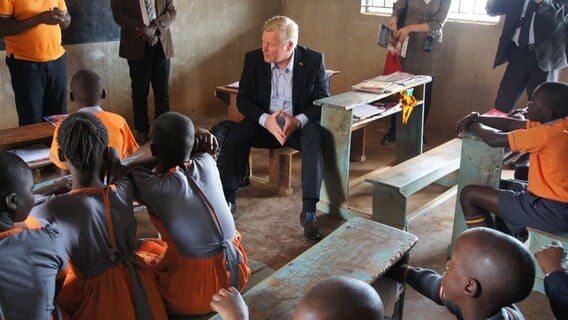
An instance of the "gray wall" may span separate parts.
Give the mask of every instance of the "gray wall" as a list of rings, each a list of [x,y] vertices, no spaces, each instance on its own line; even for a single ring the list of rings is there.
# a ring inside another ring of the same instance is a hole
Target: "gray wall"
[[[178,14],[172,29],[176,54],[172,61],[170,83],[171,109],[191,115],[225,114],[226,110],[222,102],[213,96],[214,88],[239,79],[245,52],[260,46],[260,28],[266,19],[280,12],[280,0],[177,0],[175,3]],[[68,74],[69,78],[80,68],[91,68],[102,76],[109,96],[102,104],[106,110],[122,114],[132,125],[132,111],[130,97],[130,84],[127,61],[118,57],[118,42],[107,42],[66,46]],[[0,66],[0,129],[17,126],[17,119],[8,69],[2,60]],[[0,53],[3,60],[5,53]],[[70,105],[70,112],[74,108]]]
[[[360,0],[312,0],[308,1],[290,0],[282,0],[282,11],[296,21],[300,26],[300,42],[324,52],[328,68],[340,70],[341,74],[334,76],[332,83],[332,93],[338,93],[349,89],[351,85],[382,73],[386,51],[376,45],[378,24],[388,24],[389,18],[360,14]],[[473,110],[486,111],[492,108],[498,86],[505,68],[501,66],[493,70],[493,61],[502,25],[481,25],[452,22],[447,22],[444,28],[443,59],[445,67],[434,84],[433,103],[426,127],[433,131],[453,132],[456,120]],[[562,74],[562,81],[568,81],[568,71]],[[527,103],[524,96],[520,103]]]
[[[260,27],[266,19],[276,14],[286,14],[300,24],[300,43],[324,52],[328,68],[340,70],[341,74],[335,76],[332,81],[332,94],[348,90],[353,83],[381,74],[386,51],[376,46],[376,30],[379,24],[388,22],[388,18],[360,14],[360,0],[354,0],[188,0],[177,0],[178,19],[172,27],[176,53],[172,63],[170,90],[172,110],[182,112],[192,116],[222,115],[225,111],[223,104],[212,95],[216,86],[238,80],[245,52],[260,46]],[[433,106],[427,125],[429,129],[447,132],[453,131],[455,121],[461,116],[473,110],[485,111],[491,108],[504,68],[491,69],[501,26],[479,25],[448,22],[444,30],[443,58],[446,66],[434,86]],[[130,83],[126,61],[118,57],[118,42],[66,46],[67,51],[69,75],[82,68],[92,68],[103,76],[109,96],[102,104],[105,109],[122,114],[132,124],[132,113],[130,99]],[[0,129],[16,126],[17,122],[9,74],[5,63],[0,62]],[[568,81],[568,72],[564,72],[562,80]]]

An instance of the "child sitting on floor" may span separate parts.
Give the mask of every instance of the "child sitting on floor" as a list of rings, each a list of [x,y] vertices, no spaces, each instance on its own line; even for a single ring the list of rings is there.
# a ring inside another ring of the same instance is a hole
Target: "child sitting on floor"
[[[431,270],[411,267],[405,264],[391,268],[387,274],[401,282],[405,282],[421,294],[440,305],[445,305],[449,311],[459,319],[516,319],[520,320],[524,318],[520,311],[512,304],[524,299],[529,295],[534,283],[535,267],[529,251],[517,239],[492,229],[480,227],[467,230],[458,237],[451,260],[446,263],[446,271],[442,276]]]
[[[528,184],[523,191],[502,190],[483,186],[469,185],[464,187],[460,195],[460,201],[468,227],[484,226],[495,227],[491,212],[504,220],[509,232],[523,239],[527,226],[554,233],[568,231],[568,171],[565,166],[568,158],[568,135],[564,132],[568,125],[568,84],[552,82],[542,84],[535,89],[532,100],[528,105],[527,115],[529,120],[484,116],[474,113],[460,120],[457,124],[458,131],[467,130],[473,131],[492,147],[509,147],[514,152],[528,152],[530,162]],[[505,132],[497,132],[495,128]]]
[[[107,130],[99,119],[91,113],[79,112],[68,116],[60,125],[58,139],[59,145],[58,156],[70,171],[72,178],[72,190],[68,193],[47,199],[41,207],[34,211],[34,215],[52,222],[60,229],[71,267],[56,301],[63,310],[73,319],[124,319],[128,320],[143,319],[167,319],[166,311],[156,286],[152,272],[143,265],[143,261],[134,254],[136,247],[136,221],[133,214],[134,187],[127,178],[117,179],[107,186],[102,181],[101,175],[105,160],[110,158],[108,144]]]
[[[98,74],[90,70],[84,69],[75,73],[72,78],[70,84],[70,99],[79,110],[77,112],[89,112],[94,114],[103,123],[107,130],[108,134],[108,146],[116,149],[120,159],[125,159],[134,153],[139,147],[125,119],[120,115],[110,112],[104,111],[100,106],[100,101],[106,97],[106,91],[102,86],[102,80]],[[50,160],[58,167],[63,170],[67,169],[64,163],[59,160],[57,152],[59,145],[57,141],[58,133],[58,128],[56,128],[54,134],[50,150]]]
[[[132,173],[139,199],[146,205],[152,221],[167,245],[167,252],[153,261],[158,279],[158,285],[169,315],[198,315],[212,312],[209,303],[212,295],[222,288],[236,287],[240,289],[244,288],[250,276],[247,257],[241,245],[240,235],[235,228],[235,223],[224,196],[218,170],[212,156],[204,151],[214,152],[216,141],[211,134],[203,134],[196,141],[193,123],[188,117],[178,113],[170,112],[163,114],[156,120],[152,130],[153,141],[150,147],[153,154],[158,162],[155,173],[136,166]],[[145,241],[145,246],[156,244],[158,242]],[[194,142],[198,142],[198,149],[192,154],[195,148]]]
[[[384,316],[383,304],[379,295],[371,286],[359,280],[342,276],[335,276],[322,281],[313,287],[304,295],[295,308],[294,319],[299,320],[382,320]],[[240,293],[234,287],[228,290],[222,289],[212,297],[211,306],[220,315],[223,320],[249,320],[248,309]]]
[[[25,230],[14,227],[14,223],[21,222],[25,220],[34,204],[34,196],[32,189],[34,185],[32,173],[27,164],[17,156],[8,152],[0,152],[0,252],[2,259],[0,266],[0,319],[62,319],[61,314],[54,304],[54,300],[56,293],[56,278],[63,279],[67,258],[61,237],[58,231],[50,225],[34,230]]]

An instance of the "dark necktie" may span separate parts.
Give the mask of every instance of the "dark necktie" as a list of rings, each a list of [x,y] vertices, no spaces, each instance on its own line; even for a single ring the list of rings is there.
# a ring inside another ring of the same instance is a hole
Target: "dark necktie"
[[[529,37],[532,18],[536,8],[536,4],[533,0],[529,0],[529,2],[525,11],[524,17],[522,20],[522,24],[519,37],[519,42],[518,40],[519,47],[526,47],[529,43]]]
[[[152,21],[156,19],[156,14],[154,10],[154,8],[152,4],[152,0],[145,0],[145,3],[149,18],[150,21]]]

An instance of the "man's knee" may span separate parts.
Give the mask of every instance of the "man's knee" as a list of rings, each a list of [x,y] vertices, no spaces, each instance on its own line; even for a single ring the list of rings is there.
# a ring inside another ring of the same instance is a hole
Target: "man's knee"
[[[312,143],[316,143],[317,145],[321,145],[322,141],[322,135],[323,129],[319,123],[314,122],[306,124],[301,130],[302,130],[302,139],[305,140],[309,141]]]

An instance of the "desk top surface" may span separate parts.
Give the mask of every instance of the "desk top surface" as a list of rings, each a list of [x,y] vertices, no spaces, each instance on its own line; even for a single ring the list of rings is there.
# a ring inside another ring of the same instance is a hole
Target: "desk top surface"
[[[244,298],[248,306],[251,319],[291,319],[296,305],[306,291],[322,280],[332,276],[341,275],[352,277],[371,284],[384,273],[407,253],[414,246],[418,239],[415,235],[370,220],[359,218],[352,218],[321,241],[257,285],[245,294]]]
[[[24,126],[0,130],[0,150],[7,150],[13,148],[32,144],[44,140],[52,138],[54,133],[55,127],[49,123],[45,122],[34,124]]]

